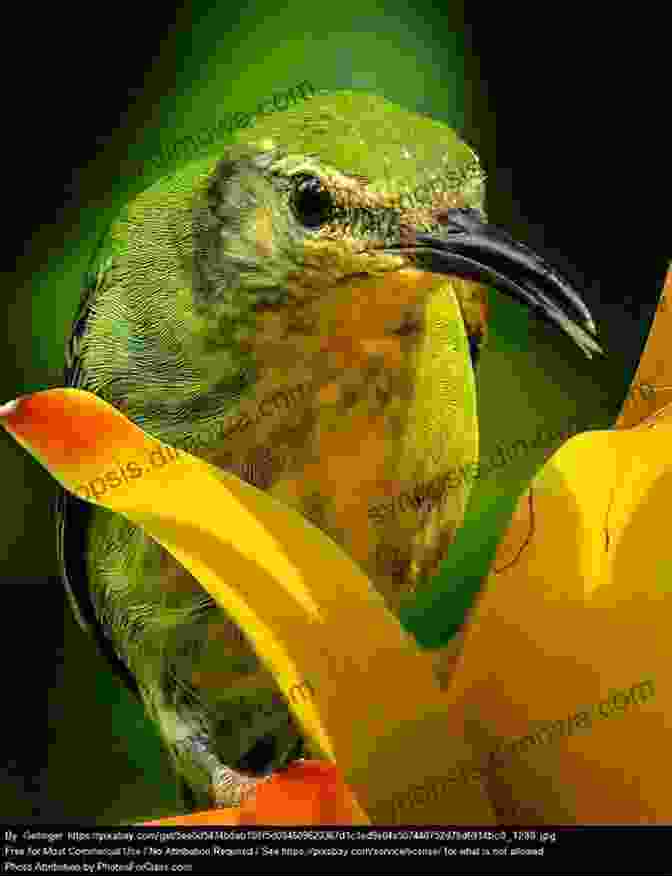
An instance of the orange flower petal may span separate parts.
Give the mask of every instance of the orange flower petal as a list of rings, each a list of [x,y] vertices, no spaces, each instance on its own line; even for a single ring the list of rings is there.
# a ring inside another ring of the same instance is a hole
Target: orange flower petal
[[[221,808],[147,822],[141,825],[154,826],[252,825],[346,825],[363,824],[357,817],[357,803],[336,765],[315,759],[292,763],[287,769],[275,773],[269,781],[259,785],[256,794],[246,800],[240,808]]]
[[[334,764],[314,759],[291,764],[287,769],[277,773],[267,782],[257,787],[255,815],[257,824],[266,825],[344,825],[363,824],[357,817],[356,801],[348,786],[344,781],[340,771]]]

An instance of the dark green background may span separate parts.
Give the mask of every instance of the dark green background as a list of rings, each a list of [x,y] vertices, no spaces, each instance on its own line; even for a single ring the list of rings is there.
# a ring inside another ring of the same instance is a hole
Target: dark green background
[[[6,318],[0,384],[4,399],[61,383],[62,348],[80,293],[81,278],[96,240],[119,206],[158,176],[152,159],[167,143],[206,127],[227,112],[253,110],[261,99],[308,79],[317,89],[367,89],[456,126],[478,152],[488,173],[488,212],[492,220],[546,253],[583,288],[610,357],[588,363],[561,334],[542,328],[511,301],[493,293],[492,351],[484,358],[479,380],[484,457],[494,454],[494,445],[533,436],[539,423],[559,429],[575,415],[588,427],[613,423],[640,354],[671,251],[666,214],[669,190],[663,60],[653,35],[665,32],[646,9],[620,17],[611,9],[587,19],[585,6],[563,4],[560,10],[481,6],[466,13],[458,2],[410,10],[406,3],[335,3],[295,3],[282,10],[264,1],[247,10],[200,2],[174,10],[163,8],[141,18],[138,5],[91,9],[26,10],[5,33],[8,48],[21,47],[20,59],[5,71],[5,265],[3,287]],[[72,619],[58,583],[50,507],[55,486],[45,471],[3,433],[0,437],[0,465],[3,475],[3,732],[0,765],[0,822],[116,823],[174,812],[176,805],[166,760],[140,709],[112,676]],[[493,547],[492,534],[480,545],[482,532],[496,533],[518,489],[537,464],[531,455],[480,485],[454,562],[477,574]]]

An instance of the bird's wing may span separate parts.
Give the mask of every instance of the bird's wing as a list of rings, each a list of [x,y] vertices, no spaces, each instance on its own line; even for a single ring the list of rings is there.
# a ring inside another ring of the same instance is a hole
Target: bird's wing
[[[115,649],[113,643],[99,621],[91,595],[86,561],[88,550],[88,533],[95,510],[93,506],[60,487],[54,505],[59,571],[74,613],[81,627],[96,641],[101,652],[133,693],[139,696],[139,690],[135,679]],[[104,239],[104,235],[92,260],[92,266],[85,279],[82,297],[66,348],[64,376],[64,386],[87,389],[87,382],[81,352],[82,340],[86,332],[92,305],[103,282],[110,263],[100,261],[101,244]]]

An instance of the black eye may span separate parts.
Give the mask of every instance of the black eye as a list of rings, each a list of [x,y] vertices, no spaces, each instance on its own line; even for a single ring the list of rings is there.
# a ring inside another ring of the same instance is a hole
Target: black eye
[[[292,207],[296,216],[303,225],[310,228],[318,227],[325,224],[332,218],[334,205],[331,196],[317,177],[308,175],[301,175],[295,178],[294,189],[291,198]]]

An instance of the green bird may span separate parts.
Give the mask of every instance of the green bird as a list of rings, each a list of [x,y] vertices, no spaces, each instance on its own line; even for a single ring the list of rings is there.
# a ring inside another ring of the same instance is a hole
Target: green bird
[[[589,311],[568,282],[536,254],[485,220],[483,172],[476,155],[448,126],[369,94],[341,92],[316,95],[293,110],[260,116],[229,145],[217,147],[151,186],[123,209],[94,257],[66,356],[65,383],[99,394],[152,436],[201,457],[295,507],[360,563],[395,615],[413,590],[436,573],[461,523],[472,482],[467,477],[417,503],[399,503],[381,520],[381,504],[478,458],[478,427],[474,371],[487,336],[487,284],[507,293],[572,338],[588,357],[601,352]],[[172,756],[188,809],[237,805],[260,782],[295,759],[316,754],[293,721],[291,708],[244,635],[172,556],[124,518],[63,491],[58,501],[58,547],[63,579],[78,619],[143,703]],[[345,636],[367,636],[355,619]]]

